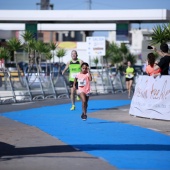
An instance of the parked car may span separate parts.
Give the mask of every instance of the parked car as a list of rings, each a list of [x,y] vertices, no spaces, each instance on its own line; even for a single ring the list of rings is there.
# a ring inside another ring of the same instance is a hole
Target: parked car
[[[57,62],[53,64],[54,63],[46,63],[42,62],[41,65],[41,72],[38,72],[37,68],[38,67],[34,64],[30,69],[29,71],[29,67],[28,63],[23,62],[19,62],[18,64],[23,72],[24,72],[24,75],[27,76],[27,79],[30,86],[35,86],[33,87],[40,86],[40,80],[41,78],[41,82],[46,83],[44,84],[48,83],[50,74],[51,74],[51,77],[54,78],[58,76],[59,75],[61,75],[61,73],[65,67],[66,65],[66,64],[62,62],[60,63]],[[59,71],[59,64],[60,66],[60,74]]]
[[[5,68],[8,70],[13,81],[19,81],[19,77],[20,79],[22,75],[23,77],[23,71],[20,69],[18,70],[15,63],[11,62],[9,63],[5,63]]]
[[[117,70],[116,67],[110,67],[109,69],[109,73],[113,75],[116,75],[117,74]]]
[[[135,75],[143,75],[143,72],[142,65],[135,65],[133,66],[135,71]]]
[[[62,63],[56,62],[54,64],[52,63],[45,63],[43,62],[39,65],[41,65],[41,68],[42,72],[41,73],[48,76],[50,75],[50,73],[55,76],[57,76],[59,71],[59,65],[60,67],[60,71],[62,72],[64,69],[66,65],[65,63],[61,62]],[[28,63],[23,62],[19,62],[18,64],[22,71],[26,74],[28,73],[28,70],[30,74],[31,73],[35,73],[39,72],[37,70],[37,68],[35,64],[31,67],[30,71],[29,68]]]

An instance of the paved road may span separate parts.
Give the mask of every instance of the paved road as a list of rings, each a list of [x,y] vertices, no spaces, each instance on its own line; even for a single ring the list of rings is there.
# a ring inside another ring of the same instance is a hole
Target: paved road
[[[57,100],[50,99],[46,100],[20,104],[0,105],[0,114],[2,114],[0,117],[0,170],[21,170],[25,169],[42,170],[51,170],[55,169],[60,170],[73,170],[78,169],[85,170],[89,169],[90,170],[112,170],[116,169],[116,168],[101,157],[92,156],[86,152],[82,152],[80,149],[74,148],[68,145],[55,137],[48,134],[41,130],[36,127],[27,125],[4,117],[3,113],[14,111],[18,111],[25,110],[32,108],[40,108],[46,106],[53,106],[70,103],[69,99]],[[89,114],[89,118],[99,118],[99,119],[128,124],[146,128],[170,136],[169,121],[154,120],[141,118],[128,115],[129,105],[124,106],[116,107],[96,111]],[[105,99],[110,100],[128,100],[126,92],[125,94],[118,93],[115,94],[91,96],[91,100],[101,100]]]

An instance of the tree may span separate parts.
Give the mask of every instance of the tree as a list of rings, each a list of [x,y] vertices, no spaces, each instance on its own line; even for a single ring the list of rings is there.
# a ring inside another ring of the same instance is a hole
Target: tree
[[[32,68],[34,63],[35,63],[36,58],[35,57],[35,50],[36,50],[35,46],[36,40],[34,39],[32,39],[28,41],[26,46],[24,46],[25,51],[28,52],[29,61],[28,66],[28,72],[30,72]]]
[[[27,31],[23,34],[22,35],[22,36],[25,42],[24,42],[23,46],[25,51],[28,52],[29,69],[27,70],[31,70],[31,68],[34,62],[34,56],[35,58],[33,47],[34,49],[35,40],[33,36],[33,33],[29,31]]]
[[[125,43],[121,43],[120,50],[120,51],[122,55],[124,63],[127,57],[128,54],[129,56],[129,52],[130,53],[128,48],[127,47]]]
[[[66,50],[61,48],[59,48],[56,53],[56,55],[59,59],[59,74],[61,70],[60,62],[60,58],[64,57],[66,54]]]
[[[111,55],[111,50],[109,49],[109,45],[110,45],[109,41],[106,41],[106,53],[103,57],[103,60],[105,64],[106,62],[106,66],[109,67],[109,59]]]
[[[96,58],[93,58],[93,61],[96,67],[96,70],[99,62],[98,57],[94,57]]]
[[[3,58],[4,62],[4,67],[5,65],[5,61],[10,58],[10,53],[6,48],[2,47],[0,47],[0,60],[2,60]]]
[[[133,66],[136,62],[136,56],[130,53],[128,53],[128,55],[126,57],[126,61],[130,61]]]
[[[16,58],[17,51],[21,49],[22,47],[20,40],[17,39],[17,38],[13,38],[11,39],[7,42],[7,46],[10,51],[13,52],[14,52],[14,61],[16,65],[16,67],[18,70],[19,71],[20,70],[17,62],[17,56]]]
[[[151,35],[152,38],[151,43],[153,45],[164,43],[166,43],[170,41],[170,22],[169,24],[165,24],[156,26],[153,28],[153,33]]]
[[[115,43],[114,42],[110,44],[108,48],[109,51],[110,49],[110,58],[109,59],[112,65],[116,65],[114,64],[118,65],[122,60],[123,62],[123,57],[120,50],[119,46]]]
[[[108,68],[108,64],[109,58],[110,58],[112,53],[110,49],[108,49],[110,48],[106,49],[106,53],[105,56],[103,56],[104,61],[106,64]]]
[[[32,32],[28,31],[25,31],[24,35],[23,33],[22,36],[24,38],[25,42],[26,43],[30,41],[34,38]]]
[[[58,44],[51,42],[49,45],[50,50],[52,50],[52,53],[53,63],[54,65],[54,57],[55,51],[58,45]]]
[[[37,53],[36,59],[35,62],[37,67],[37,71],[40,72],[42,72],[41,68],[42,54],[45,54],[49,52],[49,46],[47,45],[43,42],[39,40],[35,42],[35,49]]]
[[[50,51],[46,53],[45,52],[46,62],[46,73],[47,71],[47,60],[49,60],[50,62],[50,73],[52,69],[51,70],[51,60],[53,57],[53,56]],[[53,69],[54,67],[54,62],[53,64]],[[54,73],[54,70],[53,71]]]

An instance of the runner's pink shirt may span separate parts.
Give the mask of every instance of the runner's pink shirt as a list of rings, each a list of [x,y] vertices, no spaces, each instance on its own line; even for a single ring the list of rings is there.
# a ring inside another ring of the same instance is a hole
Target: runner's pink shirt
[[[89,74],[88,73],[84,74],[82,73],[78,73],[76,76],[78,83],[78,91],[79,93],[84,92],[85,94],[89,94],[90,92],[90,85]]]

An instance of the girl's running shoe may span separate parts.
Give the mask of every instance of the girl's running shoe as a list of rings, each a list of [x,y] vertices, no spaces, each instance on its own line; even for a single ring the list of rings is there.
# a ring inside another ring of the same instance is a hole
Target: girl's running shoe
[[[87,114],[86,116],[83,112],[81,116],[82,120],[87,120]]]

